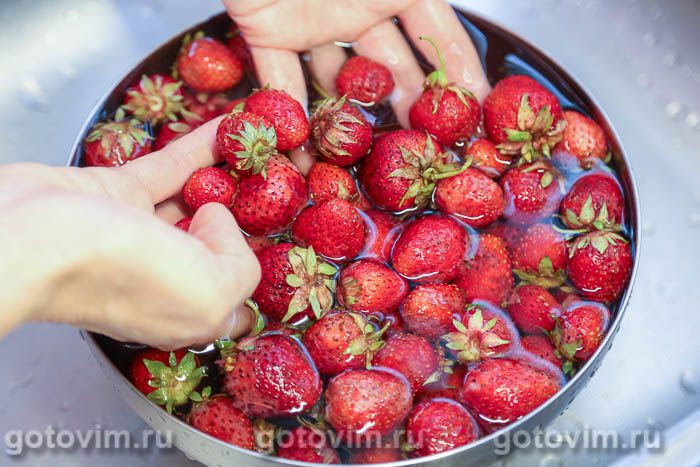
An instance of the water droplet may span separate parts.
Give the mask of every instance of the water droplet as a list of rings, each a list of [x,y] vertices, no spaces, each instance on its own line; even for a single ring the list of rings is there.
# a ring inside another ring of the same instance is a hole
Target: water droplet
[[[28,109],[39,111],[43,111],[47,110],[49,103],[48,96],[38,81],[33,77],[27,77],[20,81],[20,97]]]
[[[695,112],[691,112],[686,116],[685,121],[686,125],[691,128],[697,128],[700,123],[700,116]]]
[[[666,105],[665,110],[666,114],[670,117],[675,117],[682,111],[682,107],[679,103],[675,101],[671,101]]]
[[[692,369],[685,369],[681,374],[680,380],[680,384],[683,390],[690,394],[697,394],[700,390],[700,373]]]
[[[663,55],[662,62],[666,67],[672,67],[676,64],[677,60],[677,59],[676,55],[670,52]]]
[[[691,227],[696,228],[700,227],[700,212],[693,212],[695,213],[691,213],[688,217],[688,223]]]
[[[642,223],[642,233],[649,236],[653,235],[655,232],[655,228],[652,224],[646,223]]]
[[[656,38],[654,34],[650,32],[649,32],[644,35],[643,40],[645,44],[646,45],[650,47],[654,46],[656,43]]]
[[[649,76],[645,73],[641,73],[637,75],[636,81],[638,85],[644,88],[648,87],[650,84],[650,80]]]
[[[542,457],[539,463],[539,467],[563,467],[563,462],[558,456],[554,454],[548,453]]]

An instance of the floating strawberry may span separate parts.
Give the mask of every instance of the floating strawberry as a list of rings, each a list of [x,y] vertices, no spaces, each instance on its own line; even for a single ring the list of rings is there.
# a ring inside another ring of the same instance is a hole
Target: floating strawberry
[[[470,226],[479,228],[491,224],[503,214],[504,208],[504,199],[503,192],[499,185],[481,171],[473,168],[467,168],[466,170],[452,177],[440,180],[436,184],[434,199],[437,208],[446,213],[454,215]]]
[[[345,169],[336,165],[323,162],[316,162],[311,167],[307,175],[310,197],[315,204],[319,204],[330,199],[339,198],[356,205],[363,204],[352,175]]]
[[[382,323],[382,327],[387,327],[385,334],[386,337],[390,337],[403,332],[405,328],[405,324],[400,314],[395,311],[394,312],[378,313],[372,313],[367,316],[371,319]]]
[[[537,357],[549,362],[559,369],[563,369],[563,364],[558,356],[555,348],[548,337],[539,333],[538,335],[529,335],[521,337],[521,345],[523,349]]]
[[[493,235],[500,238],[504,243],[511,254],[516,247],[524,231],[522,226],[510,223],[511,222],[498,221],[484,229],[485,233]]]
[[[556,163],[568,169],[579,168],[588,169],[598,164],[606,162],[609,158],[607,139],[604,131],[597,123],[585,116],[575,111],[568,110],[563,112],[563,117],[567,124],[561,142],[553,149],[553,157]]]
[[[87,166],[96,166],[115,167],[123,165],[132,160],[150,153],[152,149],[152,137],[144,128],[143,123],[136,119],[130,119],[96,124],[90,131],[84,142],[84,161]]]
[[[512,261],[515,274],[522,280],[548,288],[553,288],[562,285],[566,279],[567,246],[564,236],[553,228],[551,224],[535,224],[527,229],[519,239],[515,247],[512,251]]]
[[[390,257],[392,248],[399,233],[399,228],[400,222],[398,218],[384,211],[376,209],[372,209],[365,212],[367,219],[367,246],[365,252],[366,255],[383,261],[388,262]]]
[[[150,75],[143,75],[138,84],[127,89],[122,109],[144,122],[148,122],[152,125],[168,121],[175,121],[179,118],[179,114],[184,110],[183,99],[182,82],[158,73]]]
[[[452,327],[452,321],[463,311],[466,304],[466,297],[460,288],[452,284],[426,284],[414,288],[406,298],[401,308],[401,314],[409,330],[415,334],[434,340],[449,332]]]
[[[340,304],[353,311],[374,312],[390,312],[396,309],[410,291],[408,285],[404,279],[394,271],[378,261],[365,259],[352,263],[342,270],[338,282],[338,299]]]
[[[498,305],[502,304],[509,296],[513,288],[514,283],[511,262],[505,243],[498,237],[488,234],[483,234],[478,237],[476,248],[470,250],[454,281],[464,292],[468,301],[486,300]]]
[[[336,86],[340,95],[344,95],[349,99],[355,100],[367,104],[377,104],[386,98],[394,89],[394,81],[390,70],[383,65],[363,56],[353,56],[344,63],[336,79]]]
[[[281,458],[310,463],[323,464],[340,464],[340,459],[338,453],[332,446],[328,434],[325,430],[313,427],[303,425],[295,428],[283,436],[278,437],[276,455]]]
[[[438,380],[424,385],[420,389],[417,395],[418,402],[422,402],[428,400],[438,398],[446,398],[455,400],[459,400],[461,387],[467,370],[466,366],[457,364],[453,364],[450,371],[443,371]]]
[[[220,203],[228,207],[233,203],[233,199],[236,193],[236,183],[234,178],[226,171],[217,167],[208,167],[198,169],[193,173],[185,184],[183,190],[183,199],[193,213],[203,205],[212,202]]]
[[[282,152],[289,151],[298,147],[310,136],[310,125],[304,109],[301,104],[284,91],[267,88],[254,91],[245,101],[244,110],[266,118],[275,128],[277,139],[277,149]]]
[[[600,345],[605,335],[610,318],[610,312],[605,305],[593,302],[575,301],[568,307],[557,322],[557,326],[548,334],[559,356],[565,360],[563,367],[565,373],[569,374],[573,373],[573,362],[584,362],[590,358]]]
[[[517,334],[512,327],[504,313],[491,308],[483,304],[473,304],[468,306],[461,319],[453,319],[454,330],[442,337],[442,341],[446,343],[446,347],[458,362],[464,364],[469,364],[503,354],[510,349],[517,338]]]
[[[416,457],[430,455],[451,450],[470,443],[479,437],[480,431],[476,422],[470,413],[459,403],[450,399],[434,399],[417,404],[409,415],[406,426],[406,441],[412,455]]]
[[[531,334],[537,334],[549,332],[555,327],[556,321],[563,311],[561,306],[549,292],[544,288],[538,285],[530,284],[520,284],[513,292],[507,303],[507,309],[516,326],[524,333]]]
[[[502,175],[510,166],[512,161],[511,156],[501,153],[493,142],[487,139],[480,138],[475,140],[468,145],[465,145],[463,151],[463,157],[465,160],[472,159],[472,167],[479,169],[491,178],[496,178]]]
[[[341,166],[350,166],[366,155],[372,145],[372,125],[368,123],[360,111],[353,105],[346,102],[346,95],[339,99],[328,98],[321,102],[311,117],[311,140],[320,157],[326,161]]]
[[[183,103],[186,110],[183,113],[188,121],[201,124],[219,116],[225,113],[230,113],[233,109],[235,101],[231,101],[225,93],[215,93],[197,92],[189,88],[185,89]]]
[[[177,121],[168,122],[163,124],[155,140],[154,146],[154,150],[160,150],[172,142],[189,133],[195,129],[196,125],[185,120],[175,120]]]
[[[564,224],[571,229],[600,230],[620,230],[623,217],[624,201],[621,189],[616,180],[610,175],[599,173],[584,176],[577,180],[563,199],[560,205],[559,212]]]
[[[277,138],[275,130],[270,122],[264,117],[248,112],[240,111],[227,114],[220,122],[217,128],[217,147],[229,166],[240,171],[249,171],[255,174],[261,173],[265,178],[267,163],[270,157],[277,154]]]
[[[504,193],[506,206],[503,216],[510,221],[522,225],[535,223],[553,214],[558,208],[562,195],[560,184],[560,177],[557,171],[549,164],[543,161],[539,161],[534,163],[522,165],[508,170],[501,179],[500,183]]]
[[[385,344],[378,352],[372,361],[372,365],[394,369],[405,376],[411,385],[411,389],[414,394],[430,379],[438,379],[441,366],[441,358],[433,345],[426,338],[407,333],[399,333],[388,338]]]
[[[185,39],[176,61],[176,69],[179,76],[188,86],[199,92],[219,92],[227,90],[239,83],[243,76],[243,65],[236,55],[224,44],[210,37],[205,37],[201,31],[193,36],[188,35]]]
[[[244,449],[253,450],[257,448],[253,424],[249,418],[235,406],[232,400],[228,396],[222,395],[211,397],[203,393],[204,398],[193,406],[187,417],[187,421],[195,428],[215,438]]]

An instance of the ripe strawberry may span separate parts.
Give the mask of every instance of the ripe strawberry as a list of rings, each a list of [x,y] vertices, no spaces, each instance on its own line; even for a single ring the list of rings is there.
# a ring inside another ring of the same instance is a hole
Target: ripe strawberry
[[[605,305],[593,302],[575,301],[568,306],[555,328],[548,334],[559,356],[565,360],[563,368],[565,373],[569,374],[573,373],[573,361],[584,362],[590,358],[600,345],[605,335],[610,318],[610,312]]]
[[[204,123],[225,113],[230,113],[233,109],[232,104],[236,101],[230,101],[226,94],[220,93],[215,93],[211,94],[203,92],[197,92],[187,88],[184,93],[183,104],[186,110],[183,113],[187,120],[197,123]]]
[[[367,246],[365,252],[366,256],[388,262],[390,257],[392,248],[399,233],[400,222],[398,218],[384,211],[376,209],[372,209],[365,212],[366,216],[367,230]]]
[[[232,24],[226,34],[227,41],[227,45],[229,48],[248,69],[252,70],[254,69],[254,65],[248,44],[247,43],[236,24]]]
[[[522,165],[508,170],[503,176],[500,181],[503,191],[506,205],[504,213],[504,217],[512,222],[523,225],[535,223],[552,215],[557,209],[562,197],[559,174],[549,163],[539,161],[534,163]]]
[[[359,178],[367,194],[377,206],[392,211],[400,211],[423,207],[430,201],[436,181],[457,174],[462,169],[455,164],[448,163],[448,155],[442,152],[442,148],[427,134],[414,130],[396,130],[382,135],[376,141],[369,155],[364,159],[359,171]]]
[[[223,388],[232,398],[234,406],[250,417],[267,417],[297,415],[312,408],[321,395],[322,383],[317,370],[308,354],[297,340],[281,333],[265,333],[245,338],[237,344],[230,341],[219,342],[222,352],[222,359],[221,365],[224,371]]]
[[[549,332],[554,328],[556,320],[562,313],[562,307],[546,289],[538,285],[530,284],[520,284],[513,292],[507,303],[507,309],[516,326],[524,333],[529,334],[539,334]]]
[[[560,105],[556,97],[531,77],[524,76],[510,76],[500,81],[485,100],[483,108],[485,127],[492,141],[499,145],[498,148],[502,153],[510,155],[521,155],[526,162],[530,162],[543,155],[549,158],[551,150],[562,138],[566,123],[563,119]]]
[[[308,190],[306,182],[303,176],[296,167],[287,157],[280,155],[274,155],[268,161],[266,167],[266,178],[263,174],[243,173],[238,176],[238,194],[234,200],[232,211],[240,227],[247,233],[251,235],[269,235],[282,232],[287,229],[296,216],[307,203],[308,197]]]
[[[350,202],[356,204],[361,200],[354,180],[351,174],[344,168],[324,162],[316,162],[311,167],[307,175],[310,197],[315,204],[319,204],[330,199],[339,198]]]
[[[243,76],[243,65],[236,55],[224,44],[210,37],[205,37],[201,31],[192,37],[188,35],[185,39],[176,61],[176,68],[180,78],[191,88],[199,92],[219,92],[227,90],[239,83]]]
[[[454,330],[441,338],[450,353],[458,362],[466,365],[503,354],[512,347],[518,336],[510,321],[503,312],[484,303],[469,305],[459,320],[454,318],[453,323]]]
[[[535,356],[551,363],[557,368],[562,369],[562,362],[557,355],[556,350],[547,336],[539,334],[540,335],[529,335],[521,337],[521,345],[524,350],[534,355]]]
[[[344,63],[336,79],[336,86],[340,95],[348,96],[346,98],[369,104],[378,104],[392,92],[395,84],[390,70],[383,65],[363,56],[353,56]]]
[[[440,379],[425,385],[419,391],[418,396],[418,402],[423,402],[431,399],[440,398],[446,398],[455,400],[459,400],[461,387],[468,367],[461,365],[454,365],[449,372],[445,371],[440,374]]]
[[[189,133],[197,127],[194,123],[190,123],[184,120],[177,120],[163,124],[155,140],[154,146],[154,150],[160,150],[172,142]]]
[[[205,375],[205,367],[200,367],[196,355],[183,349],[170,352],[150,348],[139,351],[133,358],[129,368],[129,379],[139,391],[146,395],[151,402],[164,406],[169,413],[175,408],[186,404],[192,399],[196,399],[199,394],[195,390]]]
[[[486,300],[498,305],[502,304],[509,296],[513,288],[514,283],[511,262],[505,243],[498,237],[488,234],[483,234],[479,236],[476,248],[472,248],[465,258],[454,283],[464,291],[468,302],[479,300]]]
[[[284,91],[266,88],[257,90],[246,98],[244,110],[264,117],[274,126],[277,137],[277,149],[281,152],[289,151],[298,147],[309,137],[310,127],[308,119],[304,109],[301,104]]]
[[[612,302],[620,296],[630,276],[633,261],[631,249],[627,240],[620,235],[612,232],[594,232],[574,239],[569,247],[569,257],[567,265],[568,274],[573,285],[579,289],[585,298],[596,301],[606,303]]]
[[[515,247],[512,251],[512,261],[515,274],[522,280],[548,288],[553,288],[562,285],[566,279],[567,248],[564,236],[553,228],[551,224],[536,224],[529,227],[519,239]]]
[[[320,464],[340,464],[340,459],[337,451],[332,446],[328,434],[325,430],[314,427],[310,427],[302,425],[295,428],[284,435],[278,437],[277,444],[276,455],[281,458],[304,462]]]
[[[475,140],[470,145],[465,145],[462,153],[465,160],[472,159],[472,166],[482,171],[488,176],[492,178],[496,178],[500,176],[509,168],[512,161],[511,156],[503,154],[499,151],[494,143],[487,139],[480,138]]]
[[[346,370],[361,368],[369,365],[374,355],[384,344],[382,337],[384,329],[379,330],[363,315],[359,313],[340,311],[336,311],[327,314],[307,329],[303,336],[302,340],[318,369],[322,375],[334,375]]]
[[[169,120],[174,121],[178,119],[178,115],[183,109],[183,99],[182,82],[158,73],[150,75],[143,75],[139,83],[127,89],[122,109],[133,115],[140,120],[155,125]]]
[[[401,450],[397,445],[398,443],[390,437],[389,439],[380,441],[378,446],[376,442],[366,447],[359,447],[355,448],[350,451],[349,464],[372,464],[393,462],[397,462],[403,460],[403,455]]]
[[[436,50],[440,63],[440,67],[428,75],[425,81],[423,92],[409,110],[409,118],[411,126],[415,129],[425,131],[434,136],[441,145],[449,147],[458,142],[468,141],[480,122],[481,112],[479,102],[472,93],[465,88],[455,83],[449,83],[445,72],[446,66],[441,52],[436,43],[430,37],[423,37],[419,39],[428,41]]]
[[[267,163],[270,157],[277,154],[277,139],[275,131],[271,123],[264,117],[248,112],[243,111],[235,112],[226,115],[219,123],[216,136],[218,149],[228,165],[240,171],[250,171],[254,174],[262,173],[265,177]]]
[[[302,318],[313,316],[318,319],[332,307],[335,284],[334,276],[337,271],[334,267],[321,261],[316,255],[313,248],[305,249],[289,243],[281,243],[264,249],[257,254],[262,270],[261,280],[252,296],[262,311],[269,319],[286,322],[293,318],[297,321]]]
[[[325,419],[343,439],[349,440],[362,439],[375,439],[389,435],[402,424],[412,407],[411,387],[405,377],[393,370],[380,368],[351,370],[341,373],[330,380],[325,393],[326,406],[325,411]]]
[[[193,218],[190,216],[191,217],[186,217],[178,221],[174,226],[186,232],[188,232],[192,222]]]
[[[462,405],[452,399],[433,399],[417,404],[412,410],[406,423],[406,440],[413,457],[427,456],[451,450],[470,443],[479,438],[480,431],[474,418]]]
[[[292,237],[295,242],[303,246],[312,246],[320,254],[336,262],[345,262],[351,260],[359,254],[365,243],[366,227],[363,219],[358,212],[356,208],[347,201],[335,198],[322,203],[310,206],[302,211],[292,225]]]
[[[234,178],[226,171],[217,167],[208,167],[198,169],[193,173],[183,187],[183,199],[193,213],[203,205],[212,202],[220,203],[228,207],[233,203],[233,199],[236,193],[236,183]]]
[[[250,450],[255,450],[257,446],[252,421],[236,407],[230,397],[222,395],[204,399],[193,406],[187,417],[188,423],[197,429],[213,437],[235,446]]]
[[[490,433],[518,420],[540,406],[558,391],[562,384],[560,376],[549,370],[535,366],[535,363],[524,359],[497,358],[483,361],[471,367],[467,373],[460,394],[465,405],[477,418],[478,422],[484,431]]]
[[[461,289],[454,284],[429,284],[416,287],[408,295],[401,308],[401,314],[409,330],[415,334],[434,340],[449,332],[452,327],[452,322],[459,313],[463,311],[466,304],[466,299]]]
[[[396,309],[409,292],[409,287],[405,280],[394,271],[376,260],[363,259],[352,263],[342,270],[340,274],[337,297],[341,305],[353,311],[372,312],[390,312]]]
[[[115,167],[123,165],[129,161],[145,155],[152,151],[152,137],[144,128],[142,123],[136,119],[98,123],[91,129],[84,141],[84,161],[86,166],[96,166]]]
[[[261,251],[270,246],[275,245],[275,239],[268,237],[246,236],[246,241],[251,249],[258,255]]]
[[[382,327],[387,327],[385,334],[386,337],[390,337],[396,334],[404,332],[405,324],[400,314],[395,311],[394,312],[378,313],[371,313],[367,316],[371,319],[382,323]]]
[[[588,169],[607,160],[609,156],[606,136],[604,131],[597,123],[585,116],[575,111],[568,110],[563,112],[563,117],[567,123],[562,140],[553,150],[553,158],[557,164],[569,169],[579,168]]]
[[[317,107],[311,118],[311,140],[319,156],[326,161],[341,166],[350,166],[366,155],[372,145],[372,126],[355,106],[346,102],[346,95],[339,99],[327,98]]]
[[[490,225],[484,232],[498,237],[503,241],[512,257],[512,252],[516,247],[524,231],[521,226],[507,222],[500,221]]]
[[[407,333],[398,333],[388,338],[385,344],[373,358],[372,365],[394,369],[406,377],[411,385],[411,390],[415,394],[426,382],[430,383],[429,379],[438,380],[442,362],[439,355],[435,348],[428,340],[422,337]]]
[[[504,210],[504,200],[503,193],[499,185],[481,171],[473,168],[467,168],[466,170],[452,177],[437,181],[434,197],[436,207],[443,212],[454,215],[470,226],[478,228],[486,226],[492,223],[502,215]]]
[[[408,280],[418,283],[437,283],[453,280],[459,271],[466,248],[467,235],[465,231],[457,222],[450,218],[436,215],[427,215],[416,219],[407,225],[396,242],[391,254],[391,259],[395,270]]]
[[[584,176],[577,180],[562,200],[559,210],[563,223],[571,229],[602,230],[619,230],[622,224],[624,204],[623,195],[619,185],[612,176],[601,173],[597,173]]]

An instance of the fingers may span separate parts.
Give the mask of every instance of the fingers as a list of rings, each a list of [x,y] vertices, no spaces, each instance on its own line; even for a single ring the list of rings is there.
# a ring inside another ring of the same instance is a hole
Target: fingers
[[[387,66],[392,72],[395,82],[395,89],[390,97],[390,101],[400,123],[404,128],[410,128],[408,114],[410,107],[422,91],[422,86],[425,76],[411,50],[397,26],[390,20],[386,20],[369,30],[356,41],[354,48],[357,53]]]
[[[477,52],[469,36],[447,1],[443,0],[418,0],[405,11],[399,14],[404,29],[413,43],[435,68],[439,67],[439,62],[436,51],[427,41],[420,40],[419,36],[428,36],[434,39],[440,47],[446,62],[446,72],[449,80],[462,85],[474,93],[481,102],[490,93],[490,86],[483,69]]]
[[[155,208],[155,215],[164,221],[170,224],[174,224],[180,220],[190,215],[189,213],[189,209],[184,202],[181,196],[178,195],[159,204]]]
[[[343,65],[347,59],[347,55],[342,47],[335,45],[335,43],[330,42],[311,49],[310,53],[309,67],[314,79],[324,92],[331,96],[337,96],[336,79]]]

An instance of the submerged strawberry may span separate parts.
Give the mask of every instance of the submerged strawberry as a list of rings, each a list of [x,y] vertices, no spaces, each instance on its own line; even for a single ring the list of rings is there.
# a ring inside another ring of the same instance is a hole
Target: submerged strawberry
[[[389,439],[383,440],[365,447],[359,447],[355,448],[350,451],[349,460],[350,464],[371,464],[395,462],[403,460],[403,454],[401,450],[397,445],[398,443],[390,437]]]
[[[466,170],[452,177],[438,181],[435,189],[434,200],[436,207],[443,212],[454,215],[470,226],[480,228],[495,222],[504,212],[504,198],[502,189],[497,183],[482,172],[473,168],[467,168]]]
[[[384,211],[376,209],[371,209],[365,212],[367,219],[367,243],[365,251],[366,255],[383,261],[388,263],[390,257],[392,248],[399,233],[400,219]]]
[[[442,363],[441,358],[434,346],[426,338],[407,333],[399,333],[390,337],[372,360],[372,365],[394,369],[406,377],[411,385],[411,389],[414,394],[425,384],[438,379]]]
[[[585,116],[575,111],[568,110],[563,112],[563,117],[567,123],[561,142],[554,148],[553,155],[555,162],[569,169],[579,167],[588,169],[607,160],[609,156],[605,132],[597,123]]]
[[[196,123],[204,123],[225,113],[231,112],[236,101],[230,101],[226,94],[222,93],[213,93],[197,92],[191,89],[187,88],[184,93],[183,104],[186,110],[184,114],[187,120]]]
[[[123,165],[132,160],[150,153],[152,149],[152,138],[138,119],[131,119],[111,122],[97,123],[89,132],[84,142],[84,161],[87,166],[96,166],[115,167]]]
[[[302,425],[293,429],[285,435],[278,437],[277,448],[275,453],[278,457],[303,462],[322,464],[340,464],[340,459],[338,453],[332,446],[328,433],[324,430],[319,428]]]
[[[346,95],[339,99],[327,98],[317,107],[311,118],[311,139],[320,157],[328,162],[341,166],[350,166],[366,155],[370,148],[372,141],[372,127],[357,108],[353,105],[346,102]]]
[[[219,123],[216,136],[218,149],[228,165],[239,171],[249,171],[254,174],[262,173],[265,177],[267,164],[270,157],[277,154],[277,136],[271,123],[264,117],[248,112],[240,111],[227,114]]]
[[[227,90],[240,82],[243,76],[243,65],[236,55],[224,44],[199,32],[193,36],[186,36],[176,62],[176,68],[179,76],[188,86],[199,92],[219,92]]]
[[[618,183],[611,175],[599,173],[587,175],[577,180],[562,200],[559,210],[560,215],[565,225],[571,229],[600,230],[620,230],[623,216],[624,202],[622,192]]]
[[[466,304],[466,298],[460,288],[452,284],[426,284],[414,288],[406,298],[401,308],[401,314],[409,330],[415,334],[434,340],[449,332],[452,326],[453,320],[463,311]]]
[[[154,147],[155,150],[160,150],[172,142],[189,133],[196,128],[196,124],[183,120],[177,120],[163,124],[155,140]]]
[[[511,157],[500,152],[494,143],[487,139],[480,138],[475,140],[470,145],[465,145],[462,153],[465,160],[471,159],[473,167],[479,169],[491,178],[496,178],[500,176],[509,168],[512,161]]]
[[[451,367],[451,371],[443,371],[438,380],[425,385],[420,389],[417,398],[417,402],[421,402],[432,399],[439,398],[446,398],[455,400],[459,400],[460,396],[459,393],[467,370],[467,366],[457,364]]]
[[[298,147],[307,139],[310,133],[310,125],[304,109],[301,104],[284,91],[274,89],[264,88],[253,92],[245,101],[244,110],[266,118],[274,127],[277,138],[277,149],[281,152],[289,151]]]
[[[344,95],[351,99],[367,104],[376,104],[380,102],[390,94],[394,87],[394,81],[390,70],[383,65],[363,56],[353,56],[346,61],[342,67],[336,79],[336,86],[340,95]]]
[[[501,304],[508,298],[513,288],[514,282],[510,257],[505,243],[498,237],[488,234],[482,234],[478,239],[477,246],[469,251],[454,281],[464,292],[468,301],[485,300],[497,305]]]
[[[434,399],[417,404],[409,415],[406,426],[406,440],[408,448],[413,456],[426,456],[451,450],[470,443],[479,437],[480,431],[476,422],[470,413],[458,402],[448,399]]]
[[[502,311],[491,308],[484,304],[473,304],[468,306],[461,319],[453,319],[453,331],[443,336],[442,340],[450,352],[459,363],[466,365],[503,354],[510,349],[517,338],[517,334],[512,327],[508,319]]]
[[[580,301],[575,301],[570,304],[557,322],[557,326],[548,334],[559,356],[565,360],[563,367],[565,373],[573,373],[573,361],[584,362],[590,358],[600,345],[605,335],[610,318],[610,312],[606,306],[600,303]]]
[[[522,225],[535,223],[552,215],[558,208],[562,195],[560,184],[560,175],[551,165],[543,161],[518,166],[507,171],[500,180],[505,199],[504,217],[510,221]]]
[[[565,237],[550,224],[535,224],[527,229],[519,239],[512,251],[512,258],[514,273],[522,280],[548,288],[553,288],[562,285],[566,279],[567,247]]]
[[[244,449],[253,450],[257,448],[253,424],[244,413],[234,406],[232,399],[224,395],[207,397],[194,405],[187,417],[188,423],[197,429],[215,438]]]
[[[365,203],[358,192],[354,179],[347,169],[331,164],[324,162],[316,162],[311,167],[307,175],[310,198],[315,204],[319,204],[330,199],[339,198],[356,205],[361,208]]]
[[[552,344],[548,336],[540,334],[538,335],[529,335],[521,337],[521,345],[524,350],[552,364],[559,369],[563,369],[563,364],[559,357],[555,348]]]
[[[394,271],[378,261],[363,259],[352,263],[342,270],[338,282],[337,298],[342,305],[353,311],[372,312],[390,312],[395,310],[407,295],[409,288],[405,280]]]
[[[157,74],[143,75],[138,84],[127,89],[125,99],[122,108],[142,121],[148,122],[153,125],[167,121],[174,121],[178,119],[178,115],[184,110],[183,101],[182,82],[175,80],[168,76]]]
[[[562,313],[562,307],[546,289],[540,286],[531,284],[520,284],[513,292],[507,303],[507,308],[510,315],[516,325],[523,333],[534,334],[546,333],[552,330],[555,326],[556,320]]]
[[[236,186],[235,179],[226,171],[217,167],[207,167],[198,169],[193,173],[183,187],[183,199],[193,213],[203,205],[212,202],[220,203],[228,207],[232,205],[236,190]]]

